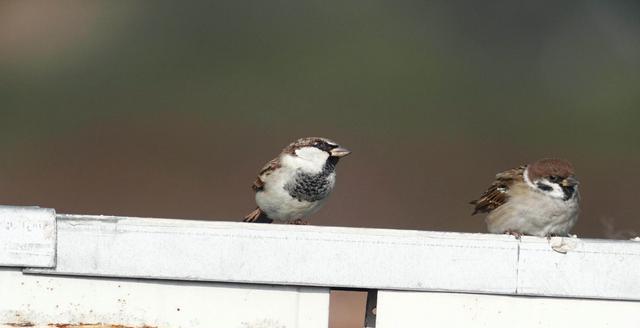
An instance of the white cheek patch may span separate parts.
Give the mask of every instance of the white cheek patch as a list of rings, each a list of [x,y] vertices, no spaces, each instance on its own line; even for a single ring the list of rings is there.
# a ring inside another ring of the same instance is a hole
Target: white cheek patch
[[[321,172],[326,162],[330,155],[326,152],[314,147],[303,147],[295,151],[295,156],[285,156],[285,163],[293,167],[301,169],[307,172],[313,173],[317,173]]]
[[[554,198],[564,199],[565,195],[564,192],[559,184],[550,182],[546,179],[536,180],[536,183],[532,182],[529,178],[528,173],[528,168],[523,172],[523,177],[526,183],[532,188],[538,191],[546,194]],[[553,189],[548,191],[540,189],[536,184],[538,181],[548,186]]]
[[[559,184],[550,182],[546,179],[542,179],[541,182],[553,188],[551,191],[542,191],[548,194],[549,196],[560,199],[564,199],[565,195],[564,192]]]

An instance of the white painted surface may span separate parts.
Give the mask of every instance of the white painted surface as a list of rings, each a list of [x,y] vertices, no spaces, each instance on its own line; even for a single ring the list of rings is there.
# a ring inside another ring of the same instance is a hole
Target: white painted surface
[[[519,241],[510,236],[500,235],[378,229],[346,228],[138,218],[58,215],[57,268],[32,271],[76,275],[255,283],[376,289],[465,292],[640,300],[640,244],[628,241],[613,241],[570,238],[547,238],[525,237]]]
[[[517,241],[510,236],[413,231],[240,223],[110,217],[58,216],[58,256],[56,269],[50,272],[63,274],[153,278],[166,279],[264,283],[311,286],[471,291],[494,293],[514,293],[516,288]]]
[[[566,254],[559,253],[551,250],[546,239],[529,237],[523,237],[520,248],[518,279],[518,293],[551,296],[560,296],[571,295],[577,297],[590,297],[640,300],[640,243],[631,241],[607,240],[583,240],[575,238],[562,238]]]
[[[376,328],[421,327],[446,327],[529,328],[577,327],[586,328],[635,328],[640,327],[640,302],[573,299],[513,296],[420,292],[378,291],[377,321]]]
[[[139,327],[143,326],[181,328],[212,328],[216,327],[233,328],[328,328],[329,290],[322,288],[222,284],[213,283],[95,278],[30,275],[22,274],[18,269],[0,268],[0,327],[15,327],[8,324],[32,323],[37,327],[47,327],[51,323],[61,324],[70,323],[100,323]]]
[[[0,206],[0,266],[19,266],[42,267],[53,267],[55,263],[55,242],[56,238],[55,229],[55,211],[51,209],[40,208],[36,207],[24,207]]]

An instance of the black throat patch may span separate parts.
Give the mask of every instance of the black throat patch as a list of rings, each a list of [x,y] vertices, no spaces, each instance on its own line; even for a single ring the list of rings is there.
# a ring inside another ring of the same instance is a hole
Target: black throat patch
[[[335,166],[338,161],[338,157],[329,157],[320,173],[313,175],[302,172],[298,172],[293,182],[287,183],[284,187],[292,197],[300,201],[314,202],[326,198],[330,192],[333,186],[328,179],[331,174],[335,172]]]
[[[564,193],[564,200],[566,201],[570,199],[571,199],[575,192],[575,187],[573,186],[561,186],[562,189]]]

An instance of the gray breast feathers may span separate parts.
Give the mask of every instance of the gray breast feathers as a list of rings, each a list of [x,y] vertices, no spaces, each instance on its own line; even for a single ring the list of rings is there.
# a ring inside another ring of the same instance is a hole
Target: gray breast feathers
[[[328,196],[334,187],[335,179],[335,164],[328,160],[321,172],[316,174],[311,174],[300,171],[298,171],[295,177],[291,182],[287,183],[284,187],[292,197],[300,201],[305,201],[312,202],[321,200]]]

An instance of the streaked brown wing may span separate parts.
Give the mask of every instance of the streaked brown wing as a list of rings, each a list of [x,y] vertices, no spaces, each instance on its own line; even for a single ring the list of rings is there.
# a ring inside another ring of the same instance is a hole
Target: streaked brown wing
[[[506,202],[508,198],[507,191],[510,189],[514,182],[523,181],[523,174],[526,168],[526,164],[522,166],[498,173],[495,180],[489,188],[481,195],[479,199],[475,200],[469,203],[476,206],[472,215],[479,213],[490,212],[502,205]]]
[[[264,187],[264,181],[262,180],[265,176],[269,175],[272,171],[280,167],[280,165],[279,158],[274,158],[276,159],[273,159],[263,166],[261,170],[259,171],[258,176],[252,185],[252,189],[257,192],[258,191],[262,190]]]

